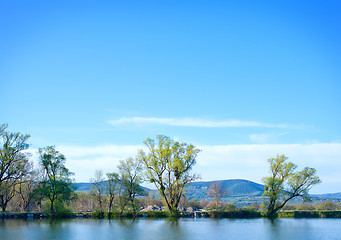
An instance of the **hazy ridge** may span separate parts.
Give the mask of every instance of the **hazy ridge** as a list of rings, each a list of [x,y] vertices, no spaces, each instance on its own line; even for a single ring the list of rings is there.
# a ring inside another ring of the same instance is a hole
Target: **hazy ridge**
[[[222,188],[226,189],[227,194],[221,201],[226,201],[233,202],[237,204],[242,205],[254,203],[258,203],[258,204],[262,202],[262,194],[264,190],[264,185],[253,182],[248,180],[242,179],[231,179],[229,180],[207,181],[193,182],[186,188],[185,195],[188,200],[195,199],[199,201],[202,200],[212,200],[208,195],[208,189],[210,185],[216,183],[221,184]],[[313,201],[330,200],[341,200],[341,193],[327,193],[325,194],[312,194],[311,196]],[[90,191],[91,187],[91,183],[76,183],[76,190],[79,191],[86,192]],[[157,195],[157,191],[153,189],[143,187],[146,191]],[[106,180],[103,184],[107,184]]]

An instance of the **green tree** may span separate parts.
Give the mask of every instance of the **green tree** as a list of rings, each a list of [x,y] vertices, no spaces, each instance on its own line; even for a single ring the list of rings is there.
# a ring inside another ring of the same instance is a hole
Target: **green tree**
[[[106,187],[106,193],[108,197],[108,209],[109,215],[112,210],[114,203],[115,195],[116,195],[118,191],[119,175],[116,173],[107,173],[106,176],[107,174],[108,183]]]
[[[233,203],[228,203],[226,206],[226,211],[233,211],[237,210],[237,206]]]
[[[9,201],[13,198],[14,194],[14,189],[19,179],[23,177],[28,172],[30,167],[30,163],[28,159],[30,155],[24,150],[28,150],[29,145],[27,141],[30,135],[25,135],[18,132],[10,132],[6,130],[8,126],[7,124],[1,124],[0,127],[0,204],[4,212]]]
[[[123,188],[124,194],[126,194],[127,198],[131,205],[133,209],[134,214],[136,215],[137,213],[137,204],[135,200],[136,196],[143,196],[147,194],[145,192],[140,185],[141,184],[143,179],[142,176],[142,169],[143,171],[142,162],[137,158],[132,158],[132,157],[125,160],[121,160],[119,165],[118,168],[120,173],[120,177],[119,179],[121,184]]]
[[[118,196],[116,200],[116,205],[118,210],[118,214],[120,217],[123,213],[129,201],[128,196],[125,191],[122,185],[120,183],[118,191]]]
[[[267,197],[267,202],[265,202],[266,208],[266,215],[269,217],[274,217],[280,209],[282,209],[288,201],[296,197],[301,197],[305,200],[310,200],[308,193],[311,187],[321,182],[318,176],[316,176],[316,171],[314,168],[310,168],[306,167],[301,171],[295,172],[297,166],[293,163],[285,161],[288,159],[285,155],[277,155],[277,157],[268,159],[270,166],[270,170],[271,176],[263,178],[263,182],[265,183],[265,187],[263,195]]]
[[[320,210],[337,210],[338,208],[337,204],[336,203],[331,201],[332,200],[326,200],[328,201],[321,202],[317,205],[317,209]]]
[[[0,193],[1,191],[0,200],[0,204],[3,212],[5,212],[8,204],[14,197],[16,192],[15,186],[16,188],[16,181],[13,180],[13,179],[3,182],[0,186]]]
[[[178,211],[177,209],[181,199],[186,185],[198,178],[195,174],[190,174],[191,169],[195,164],[197,155],[200,151],[194,146],[190,144],[176,142],[168,137],[161,135],[157,135],[157,143],[152,139],[147,139],[144,143],[148,148],[149,152],[146,153],[140,149],[140,157],[144,163],[147,174],[147,177],[150,182],[154,183],[165,203],[172,216],[173,215],[177,215]]]
[[[74,196],[74,190],[75,186],[70,178],[73,173],[68,170],[65,166],[65,162],[66,160],[65,156],[57,151],[54,146],[49,146],[47,147],[39,149],[39,153],[40,163],[43,169],[44,173],[44,177],[40,184],[39,188],[39,192],[44,193],[45,197],[49,200],[50,206],[50,214],[53,215],[55,214],[56,206],[57,201],[61,204],[73,198]]]

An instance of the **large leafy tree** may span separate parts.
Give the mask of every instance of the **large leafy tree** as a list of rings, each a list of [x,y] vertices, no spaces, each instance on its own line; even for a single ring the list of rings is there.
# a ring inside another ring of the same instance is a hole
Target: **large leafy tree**
[[[29,170],[31,165],[28,159],[30,155],[24,150],[28,150],[29,145],[27,141],[30,135],[22,134],[18,132],[13,132],[7,131],[8,124],[1,124],[0,127],[0,203],[4,212],[9,201],[13,198],[14,194],[14,189],[19,179],[23,177]]]
[[[50,205],[50,214],[53,215],[55,214],[55,205],[57,201],[63,203],[68,200],[72,199],[74,195],[74,185],[70,177],[74,174],[68,170],[65,166],[65,162],[66,160],[65,156],[57,151],[54,146],[47,146],[47,147],[39,149],[39,153],[40,163],[43,169],[44,173],[44,177],[40,184],[39,188],[39,192],[43,193],[49,201]]]
[[[147,153],[141,150],[139,155],[144,163],[147,173],[147,177],[150,182],[154,183],[171,214],[172,215],[176,215],[178,206],[182,196],[183,196],[185,186],[191,182],[198,178],[198,176],[190,173],[191,169],[195,165],[197,154],[201,151],[194,146],[190,144],[176,142],[168,137],[161,135],[157,135],[157,142],[148,138],[144,143],[148,149]]]
[[[295,171],[298,166],[291,162],[287,162],[288,157],[284,155],[277,155],[277,157],[268,159],[270,167],[270,171],[271,175],[262,179],[265,184],[265,190],[262,196],[266,196],[266,215],[269,217],[275,217],[278,211],[283,208],[288,201],[296,197],[301,197],[305,200],[309,200],[309,191],[311,187],[321,182],[320,178],[316,174],[316,169],[307,167],[300,171]]]

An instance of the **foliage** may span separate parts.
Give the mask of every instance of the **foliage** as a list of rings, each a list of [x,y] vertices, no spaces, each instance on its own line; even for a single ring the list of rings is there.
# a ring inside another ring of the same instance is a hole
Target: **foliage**
[[[237,207],[235,204],[231,203],[228,203],[230,204],[227,204],[226,209],[226,211],[234,211],[238,208]]]
[[[141,150],[140,153],[140,157],[144,163],[147,174],[147,178],[150,182],[154,183],[165,203],[165,204],[170,212],[175,215],[177,214],[177,210],[180,200],[183,195],[184,187],[199,177],[190,173],[190,171],[196,162],[197,155],[200,151],[194,146],[190,144],[176,142],[165,136],[159,135],[156,142],[152,139],[147,139],[144,143],[148,148],[148,154]]]
[[[140,198],[137,199],[139,203],[139,206],[145,208],[149,206],[153,206],[155,205],[161,207],[165,204],[164,203],[162,199],[158,196],[153,196],[152,194],[148,194],[150,195]]]
[[[0,194],[1,192],[0,199],[0,204],[3,212],[5,212],[8,204],[14,197],[16,192],[15,186],[16,188],[16,181],[14,180],[8,180],[4,182],[0,185]]]
[[[115,203],[117,210],[118,208],[119,216],[121,216],[122,215],[127,205],[129,200],[127,195],[125,194],[121,194],[123,193],[123,189],[121,186],[119,189],[119,193],[117,198],[116,201],[116,205]]]
[[[170,216],[169,212],[163,211],[146,211],[148,212],[143,212],[143,215],[145,215],[149,217],[156,218],[163,218],[168,217]]]
[[[315,210],[316,208],[317,207],[311,204],[304,203],[302,204],[295,205],[293,210]]]
[[[200,208],[200,203],[195,199],[191,199],[189,202],[188,200],[187,207],[191,207],[193,209],[200,209],[201,207]]]
[[[25,135],[18,132],[10,132],[6,130],[8,126],[7,124],[1,124],[0,127],[0,200],[1,206],[3,211],[5,211],[8,203],[14,196],[14,190],[18,180],[22,177],[28,172],[30,167],[30,163],[28,159],[29,155],[28,153],[24,151],[28,149],[29,145],[27,141],[30,135]]]
[[[57,201],[60,205],[74,197],[74,186],[72,181],[69,177],[73,174],[65,167],[65,156],[57,151],[54,146],[49,146],[47,147],[39,149],[39,153],[40,163],[42,167],[44,172],[44,176],[42,181],[41,181],[37,191],[43,194],[49,201],[50,207],[49,211],[51,215],[55,215],[56,206],[55,205]]]
[[[210,211],[208,212],[208,216],[214,218],[258,218],[262,216],[260,211],[257,211],[253,208],[249,208],[251,209],[237,209],[233,211]]]
[[[265,187],[263,195],[267,197],[268,202],[266,202],[266,216],[270,217],[274,217],[279,210],[283,208],[288,201],[296,197],[300,196],[305,200],[309,200],[309,196],[308,193],[312,186],[321,182],[318,176],[316,176],[316,169],[306,167],[304,170],[295,173],[295,170],[297,166],[290,162],[285,162],[288,158],[284,155],[277,155],[277,157],[268,159],[270,166],[270,170],[271,176],[263,178],[263,182],[265,183]]]
[[[331,201],[325,201],[323,202],[322,202],[316,207],[318,211],[319,210],[336,210],[340,207],[338,205]]]
[[[108,197],[108,208],[109,216],[114,204],[115,195],[118,190],[119,179],[119,175],[116,173],[107,173],[106,176],[107,174],[108,183],[106,187],[106,193]]]
[[[72,212],[72,211],[69,207],[65,205],[65,203],[61,201],[59,199],[54,202],[53,210],[54,208],[53,217],[58,218],[67,218],[71,216]],[[44,210],[45,212],[49,212],[51,208],[51,202],[47,201],[44,205]]]
[[[282,218],[317,218],[321,217],[321,213],[316,211],[310,210],[312,211],[306,210],[297,210],[293,211],[282,211],[278,213],[278,216]]]
[[[142,196],[147,195],[145,191],[141,188],[140,184],[141,184],[143,179],[142,176],[142,162],[137,158],[129,158],[125,160],[121,160],[119,166],[118,166],[120,174],[119,177],[119,181],[123,189],[123,194],[126,195],[126,199],[130,202],[131,206],[132,206],[133,212],[136,216],[138,207],[135,198],[138,196]],[[120,199],[123,200],[123,198]]]

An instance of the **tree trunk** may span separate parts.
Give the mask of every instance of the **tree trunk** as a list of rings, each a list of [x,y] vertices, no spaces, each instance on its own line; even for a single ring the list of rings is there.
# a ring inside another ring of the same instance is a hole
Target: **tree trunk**
[[[51,200],[50,198],[51,205],[50,208],[50,215],[54,215],[54,199]]]
[[[3,212],[5,212],[7,207],[7,203],[8,202],[4,201],[3,196],[1,196],[1,207]]]
[[[112,209],[113,201],[113,200],[111,197],[109,200],[108,212],[110,213]]]

